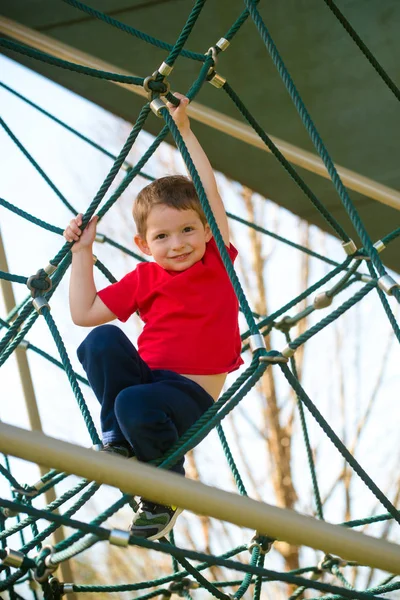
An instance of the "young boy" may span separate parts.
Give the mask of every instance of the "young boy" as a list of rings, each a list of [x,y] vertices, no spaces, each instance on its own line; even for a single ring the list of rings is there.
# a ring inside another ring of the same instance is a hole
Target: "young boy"
[[[74,241],[70,287],[70,308],[73,321],[77,325],[95,327],[78,348],[78,355],[93,390],[101,405],[101,422],[104,450],[147,462],[161,457],[199,418],[219,396],[228,373],[238,368],[242,362],[240,355],[241,343],[238,325],[238,302],[207,222],[192,182],[183,176],[170,176],[154,181],[140,192],[133,206],[133,215],[137,228],[135,242],[141,251],[153,258],[154,262],[142,263],[118,282],[97,292],[93,276],[92,247],[96,231],[96,216],[81,233],[82,214],[72,220],[64,232],[67,241]],[[238,251],[230,244],[227,218],[210,163],[191,129],[186,110],[188,99],[178,93],[180,106],[167,105],[183,138],[200,177],[231,260],[235,260]],[[156,504],[143,499],[131,526],[132,534],[154,540],[171,530],[181,509]],[[137,310],[144,323],[143,331],[138,339],[138,352],[118,326],[103,325],[117,318],[124,322]],[[184,475],[183,458],[170,469]]]

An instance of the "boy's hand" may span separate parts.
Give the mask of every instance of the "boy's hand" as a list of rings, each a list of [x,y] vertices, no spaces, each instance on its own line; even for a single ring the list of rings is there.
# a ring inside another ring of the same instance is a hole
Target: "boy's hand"
[[[175,123],[179,129],[181,133],[190,130],[190,123],[189,118],[187,114],[186,109],[189,103],[189,99],[183,95],[177,92],[172,94],[181,101],[178,107],[176,107],[171,103],[167,101],[167,106],[172,117]]]
[[[71,248],[71,252],[75,253],[92,246],[96,235],[96,229],[98,218],[98,216],[94,216],[83,231],[79,228],[82,224],[82,213],[80,213],[72,220],[63,233],[64,238],[69,242],[76,242]]]

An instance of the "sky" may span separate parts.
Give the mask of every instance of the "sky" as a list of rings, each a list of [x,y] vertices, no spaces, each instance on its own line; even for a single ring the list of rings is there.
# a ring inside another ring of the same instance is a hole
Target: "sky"
[[[311,339],[307,344],[304,387],[328,420],[344,438],[351,440],[360,416],[366,409],[377,382],[382,382],[356,456],[386,492],[393,492],[393,473],[399,458],[398,433],[399,346],[395,341],[376,294],[371,293],[357,310],[349,311],[337,324]],[[111,167],[110,159],[76,138],[0,87],[1,114],[6,123],[76,210],[84,212]],[[129,131],[129,124],[100,108],[6,58],[0,56],[0,72],[2,81],[117,155]],[[0,197],[41,219],[64,229],[72,214],[30,164],[3,129],[0,133]],[[51,436],[88,447],[91,443],[68,383],[60,370],[29,350],[28,355],[44,431]],[[28,276],[47,264],[63,245],[63,238],[41,229],[0,207],[0,226],[11,273]],[[300,256],[298,252],[266,239],[263,244],[270,313],[299,293]],[[10,357],[0,370],[1,401],[0,420],[27,429],[28,422],[14,357]],[[134,225],[130,216],[131,201],[146,181],[138,177],[97,229],[133,250]],[[82,374],[74,351],[88,331],[72,325],[68,307],[68,277],[65,277],[51,301],[52,315],[63,338],[74,369]],[[259,407],[256,396],[251,394],[237,411],[241,434],[255,463],[256,477],[261,483],[269,466],[259,448],[251,423],[257,422]],[[300,242],[301,226],[298,218],[257,196],[255,200],[257,222],[294,241]],[[310,419],[310,434],[315,443],[323,491],[329,490],[332,473],[341,470],[342,460],[321,435],[318,426]],[[227,467],[216,475],[213,469],[215,451],[222,454],[214,431],[202,446],[200,463],[202,480],[231,490],[232,484]],[[306,460],[298,423],[293,456],[296,484],[301,492],[303,509],[312,506],[310,477],[305,477]],[[239,278],[244,283],[246,273],[250,283],[249,297],[254,301],[255,277],[251,269],[249,237],[244,226],[232,225],[233,239],[243,257],[243,264],[238,265]],[[186,172],[180,156],[164,144],[146,167],[146,171],[156,177],[173,172]],[[95,252],[118,278],[134,267],[135,262],[109,246],[96,244]],[[228,210],[245,218],[247,214],[240,196],[240,186],[218,173],[218,182]],[[335,260],[343,261],[343,254],[338,241],[312,227],[309,238],[313,248]],[[39,318],[27,337],[33,343],[58,358],[54,342],[43,318]],[[356,483],[354,495],[357,517],[375,509],[375,501],[365,491],[362,483]],[[12,460],[16,479],[32,482],[38,478],[36,467],[19,460]],[[141,155],[154,138],[143,132],[129,158],[133,161]],[[98,428],[99,424],[99,405],[89,390],[83,386],[84,396]],[[314,282],[327,272],[327,266],[313,259],[310,264],[310,281]],[[344,498],[338,497],[327,510],[328,520],[338,521]],[[139,331],[139,321],[133,319],[121,328],[134,339]],[[28,295],[25,286],[13,284],[18,303]],[[287,402],[289,397],[286,383],[277,376],[278,389]],[[280,351],[287,343],[274,332],[272,346]],[[273,493],[266,483],[264,499],[273,503]],[[310,317],[310,326],[327,314],[318,312]],[[331,307],[336,308],[354,289],[343,294]],[[234,432],[227,426],[227,437],[235,448]],[[104,276],[96,274],[98,286],[106,286]],[[0,317],[6,318],[4,305],[0,304]],[[115,497],[110,489],[103,503]],[[0,494],[7,494],[6,488],[0,482]],[[391,301],[392,309],[398,313],[398,307]]]

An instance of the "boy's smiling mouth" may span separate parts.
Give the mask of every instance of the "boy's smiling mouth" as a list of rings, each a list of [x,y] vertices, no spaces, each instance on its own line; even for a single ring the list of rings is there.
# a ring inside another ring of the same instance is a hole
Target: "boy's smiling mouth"
[[[171,257],[174,260],[180,261],[181,259],[182,261],[185,260],[189,255],[190,257],[191,252],[187,252],[189,253],[183,253],[185,254],[178,255]]]

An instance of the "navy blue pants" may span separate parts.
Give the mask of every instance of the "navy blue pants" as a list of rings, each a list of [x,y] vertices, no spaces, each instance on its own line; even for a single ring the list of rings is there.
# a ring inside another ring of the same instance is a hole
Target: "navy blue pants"
[[[142,360],[137,351],[124,333],[115,325],[102,325],[92,330],[79,347],[77,353],[92,388],[101,405],[101,424],[103,443],[129,444],[139,461],[148,462],[161,457],[199,418],[213,403],[213,398],[198,384],[178,374],[168,370],[153,370]],[[184,475],[184,457],[170,469]]]

